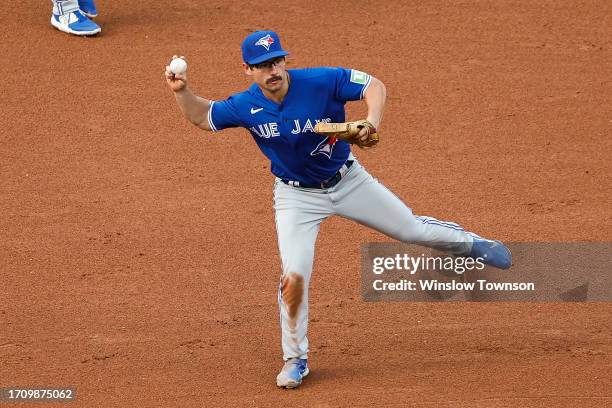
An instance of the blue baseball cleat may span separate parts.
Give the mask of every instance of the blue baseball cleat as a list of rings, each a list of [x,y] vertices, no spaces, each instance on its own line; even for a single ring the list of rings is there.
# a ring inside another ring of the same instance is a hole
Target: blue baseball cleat
[[[79,10],[78,10],[61,15],[52,14],[51,19],[51,25],[61,31],[72,34],[82,36],[94,35],[100,32],[101,28],[87,17]]]
[[[97,17],[97,9],[94,0],[79,0],[78,2],[80,10],[88,17],[93,18]]]
[[[277,386],[287,388],[296,388],[302,383],[302,379],[309,374],[307,359],[291,358],[285,362],[285,364],[277,377]]]
[[[502,243],[496,240],[488,240],[472,234],[474,241],[470,252],[469,257],[474,258],[481,258],[485,264],[501,269],[508,269],[512,263],[512,255],[509,249]]]

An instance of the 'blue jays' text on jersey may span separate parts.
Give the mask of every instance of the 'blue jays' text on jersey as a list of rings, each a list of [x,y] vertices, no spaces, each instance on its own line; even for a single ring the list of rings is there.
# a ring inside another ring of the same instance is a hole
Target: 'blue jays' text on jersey
[[[344,104],[349,101],[362,99],[365,91],[371,82],[371,77],[363,72],[341,68],[325,68],[287,69],[290,79],[289,89],[282,103],[278,104],[265,97],[258,85],[254,83],[248,90],[233,95],[226,100],[212,102],[208,118],[210,127],[214,131],[232,127],[243,127],[248,129],[261,150],[271,162],[271,170],[274,175],[282,179],[297,181],[304,184],[314,184],[326,180],[335,174],[349,157],[350,145],[346,142],[316,134],[313,129],[317,122],[345,122]]]

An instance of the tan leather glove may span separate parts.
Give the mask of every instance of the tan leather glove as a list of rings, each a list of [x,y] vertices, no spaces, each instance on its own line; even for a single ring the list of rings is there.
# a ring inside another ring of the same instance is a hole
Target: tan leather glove
[[[361,148],[370,148],[375,146],[379,141],[379,137],[374,126],[368,120],[360,120],[356,121],[341,123],[317,123],[314,129],[316,133],[340,139],[356,145]],[[363,128],[367,129],[367,139],[363,142],[359,136],[360,132]]]

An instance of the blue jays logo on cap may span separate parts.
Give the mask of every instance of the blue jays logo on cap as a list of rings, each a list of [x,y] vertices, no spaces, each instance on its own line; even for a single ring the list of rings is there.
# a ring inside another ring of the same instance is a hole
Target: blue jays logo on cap
[[[265,47],[267,51],[269,51],[270,45],[274,43],[274,40],[269,33],[266,36],[259,39],[255,44],[255,45],[259,45]]]
[[[287,51],[283,50],[278,35],[272,31],[257,31],[247,36],[242,44],[242,53],[244,62],[253,65],[275,58],[288,55]]]

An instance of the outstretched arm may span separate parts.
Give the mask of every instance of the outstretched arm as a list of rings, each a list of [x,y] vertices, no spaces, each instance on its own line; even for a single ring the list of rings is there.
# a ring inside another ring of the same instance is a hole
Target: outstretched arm
[[[168,85],[173,92],[178,105],[186,118],[196,126],[204,130],[210,131],[211,129],[207,119],[211,101],[193,94],[187,85],[187,77],[186,73],[180,74],[171,73],[169,65],[165,69],[164,76]],[[174,55],[173,59],[178,57]]]

